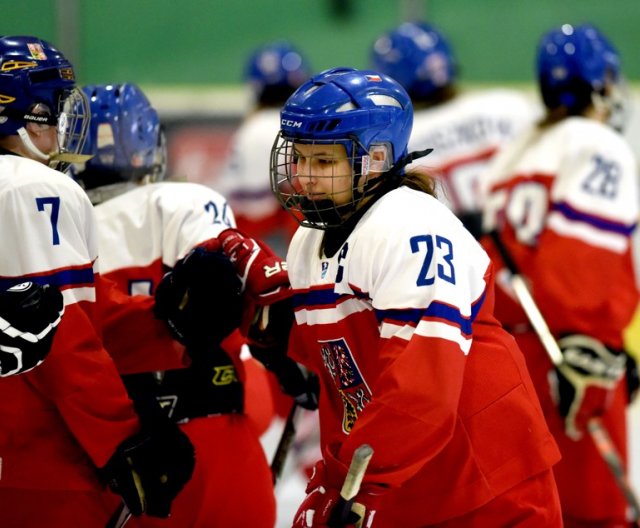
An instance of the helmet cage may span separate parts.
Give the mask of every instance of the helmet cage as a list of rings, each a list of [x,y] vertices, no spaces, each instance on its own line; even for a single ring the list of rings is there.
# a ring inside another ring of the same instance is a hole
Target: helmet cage
[[[270,174],[272,191],[285,209],[303,226],[318,229],[326,229],[340,226],[357,209],[358,205],[365,197],[373,194],[384,178],[371,177],[372,173],[379,174],[389,171],[392,166],[391,145],[386,143],[372,144],[368,153],[357,137],[338,139],[310,140],[290,138],[280,131],[272,148]],[[332,182],[331,190],[327,194],[327,198],[312,200],[299,181],[298,166],[299,155],[294,147],[299,144],[310,145],[343,145],[350,168],[350,174],[317,175],[312,173],[304,176],[316,179],[330,178]],[[351,186],[333,190],[333,186],[336,180],[346,176],[351,179]],[[334,200],[342,198],[348,193],[348,199],[338,206]],[[382,159],[374,159],[373,153],[383,151]]]
[[[76,155],[82,153],[87,136],[90,120],[90,113],[88,100],[80,89],[74,88],[61,98],[57,121],[57,136],[59,152],[51,156],[50,166],[62,171],[66,170],[74,160]]]

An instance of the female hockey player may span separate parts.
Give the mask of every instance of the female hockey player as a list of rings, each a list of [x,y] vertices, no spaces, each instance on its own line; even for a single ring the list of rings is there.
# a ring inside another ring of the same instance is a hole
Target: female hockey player
[[[286,255],[296,315],[289,342],[290,355],[319,375],[322,454],[307,487],[308,494],[292,521],[295,528],[324,527],[337,512],[335,507],[354,449],[367,443],[375,450],[355,502],[365,506],[363,526],[386,527],[561,526],[561,516],[552,467],[560,456],[546,425],[523,358],[514,341],[493,316],[494,270],[487,254],[449,210],[433,196],[434,181],[424,176],[405,173],[404,165],[426,152],[409,155],[407,149],[414,114],[408,94],[396,81],[376,71],[335,68],[313,77],[291,96],[281,111],[281,130],[272,151],[271,186],[283,205],[302,221]]]
[[[587,431],[588,420],[599,415],[624,459],[626,451],[626,428],[625,355],[622,350],[624,327],[630,322],[639,298],[634,275],[631,238],[638,219],[637,165],[628,144],[608,123],[618,122],[621,82],[620,57],[606,37],[592,25],[564,25],[550,30],[541,38],[537,51],[538,85],[547,111],[545,117],[500,154],[486,175],[487,198],[484,220],[486,231],[495,231],[518,269],[531,285],[532,293],[563,353],[560,369],[555,369],[533,328],[504,281],[496,291],[496,316],[512,331],[524,353],[548,423],[562,454],[562,461],[554,468],[566,527],[626,527],[626,500]],[[491,238],[484,244],[499,268],[504,266]]]

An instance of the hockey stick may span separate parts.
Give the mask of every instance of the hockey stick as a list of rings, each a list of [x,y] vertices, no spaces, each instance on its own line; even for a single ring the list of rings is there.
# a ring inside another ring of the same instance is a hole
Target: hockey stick
[[[109,519],[107,523],[105,528],[120,528],[124,527],[131,517],[132,513],[123,501],[114,512]]]
[[[288,415],[279,441],[271,462],[271,469],[273,485],[275,486],[282,474],[288,453],[289,452],[296,433],[296,429],[295,424],[297,412],[299,407],[295,400]]]
[[[340,496],[332,511],[330,518],[327,524],[330,528],[341,528],[347,524],[350,513],[353,512],[360,516],[360,521],[356,524],[357,528],[361,526],[361,522],[364,517],[365,509],[363,505],[353,502],[354,498],[358,493],[360,489],[361,483],[370,460],[373,455],[373,449],[367,444],[363,444],[354,451],[350,465],[342,487],[340,492]]]
[[[511,276],[511,285],[522,307],[554,366],[558,367],[563,361],[562,351],[553,336],[524,279],[496,230],[492,230],[489,234]],[[630,484],[620,456],[604,425],[598,418],[590,418],[587,427],[590,435],[600,455],[609,468],[617,485],[621,490],[631,509],[636,526],[640,526],[640,504],[636,495]]]

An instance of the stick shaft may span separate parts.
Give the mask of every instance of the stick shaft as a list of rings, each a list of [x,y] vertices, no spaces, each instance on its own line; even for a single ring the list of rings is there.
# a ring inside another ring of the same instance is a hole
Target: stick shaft
[[[353,499],[359,492],[361,484],[363,478],[370,460],[373,454],[373,449],[367,444],[363,444],[354,451],[350,465],[341,490],[339,499],[334,507],[330,518],[327,524],[330,528],[339,528],[345,526],[350,513],[353,511],[359,515],[362,521],[365,511],[361,504],[353,504]]]
[[[271,464],[272,481],[275,486],[281,476],[285,465],[286,459],[296,434],[296,429],[295,425],[297,413],[300,407],[294,402],[288,415],[279,441],[273,456]]]
[[[123,501],[114,512],[106,524],[106,528],[123,528],[129,520],[132,514],[129,509]]]

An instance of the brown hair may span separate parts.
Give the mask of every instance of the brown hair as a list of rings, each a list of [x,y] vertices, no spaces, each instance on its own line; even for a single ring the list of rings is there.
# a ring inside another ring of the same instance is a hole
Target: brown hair
[[[417,191],[423,192],[437,198],[436,187],[436,183],[433,177],[427,172],[416,170],[408,170],[401,181],[401,186],[406,186]]]

